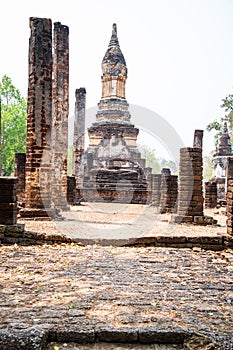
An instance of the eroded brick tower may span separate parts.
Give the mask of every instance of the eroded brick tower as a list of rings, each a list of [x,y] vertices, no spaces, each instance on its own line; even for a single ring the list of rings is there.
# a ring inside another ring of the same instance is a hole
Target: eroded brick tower
[[[129,105],[125,97],[125,87],[127,76],[127,66],[118,41],[116,24],[113,24],[112,34],[108,48],[102,62],[102,96],[98,105],[98,111],[96,115],[96,121],[88,130],[89,142],[89,146],[83,157],[83,165],[82,170],[84,174],[83,188],[82,188],[84,200],[113,200],[121,202],[142,203],[146,203],[148,194],[146,178],[144,173],[145,161],[141,156],[136,143],[139,131],[130,121]]]

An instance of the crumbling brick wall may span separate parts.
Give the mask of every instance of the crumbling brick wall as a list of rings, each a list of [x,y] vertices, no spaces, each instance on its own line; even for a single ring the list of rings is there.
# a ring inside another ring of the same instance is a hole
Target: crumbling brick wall
[[[17,199],[16,195],[17,183],[17,178],[15,177],[0,177],[0,224],[7,225],[13,225],[17,223]]]
[[[16,178],[17,176],[17,197],[18,203],[22,204],[21,205],[25,204],[25,174],[26,158],[26,154],[24,153],[16,153],[15,156],[15,170],[14,174]]]
[[[205,182],[205,208],[209,209],[214,208],[217,206],[217,183],[213,181],[207,181],[209,182]]]

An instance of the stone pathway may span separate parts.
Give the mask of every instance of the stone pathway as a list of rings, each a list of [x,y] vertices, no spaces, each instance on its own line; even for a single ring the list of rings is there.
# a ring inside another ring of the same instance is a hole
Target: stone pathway
[[[31,246],[25,247],[16,245],[0,247],[0,305],[1,309],[0,320],[0,329],[26,329],[33,327],[49,330],[49,340],[61,343],[75,341],[75,337],[80,337],[80,331],[85,333],[87,338],[93,342],[97,334],[102,334],[104,329],[123,330],[130,341],[130,334],[137,338],[141,331],[153,334],[153,331],[174,330],[185,332],[199,332],[211,335],[231,335],[233,324],[233,254],[231,250],[219,252],[203,251],[199,248],[185,249],[146,247],[123,247],[81,246],[77,244]],[[223,349],[233,349],[232,345]]]

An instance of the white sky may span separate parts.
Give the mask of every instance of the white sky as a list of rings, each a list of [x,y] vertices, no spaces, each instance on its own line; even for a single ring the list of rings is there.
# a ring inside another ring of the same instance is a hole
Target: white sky
[[[128,78],[126,88],[126,96],[129,103],[148,108],[162,116],[178,133],[187,147],[192,145],[194,129],[205,129],[207,124],[218,116],[224,116],[224,112],[220,107],[221,99],[233,91],[233,0],[120,0],[42,0],[38,1],[30,0],[2,0],[0,10],[1,45],[0,66],[0,77],[4,74],[9,75],[25,97],[27,92],[27,85],[29,24],[29,16],[45,17],[69,26],[70,32],[70,114],[74,109],[74,97],[75,89],[84,86],[87,91],[87,107],[94,107],[101,97],[101,62],[110,40],[112,23],[117,22],[119,42],[128,66]],[[204,152],[208,154],[214,147],[212,138],[206,130],[204,140]]]

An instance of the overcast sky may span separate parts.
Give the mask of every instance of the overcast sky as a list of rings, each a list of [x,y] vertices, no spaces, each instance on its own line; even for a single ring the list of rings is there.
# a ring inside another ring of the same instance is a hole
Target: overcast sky
[[[101,96],[101,62],[110,40],[112,23],[117,22],[119,42],[128,67],[128,78],[126,88],[126,96],[129,103],[151,109],[165,119],[180,136],[187,147],[192,145],[194,129],[205,129],[207,124],[217,117],[224,116],[224,112],[220,107],[221,99],[233,91],[233,0],[146,0],[142,1],[120,0],[116,1],[106,0],[42,0],[38,1],[16,0],[1,1],[0,24],[1,36],[0,76],[6,74],[12,78],[13,82],[26,97],[27,85],[29,24],[29,17],[45,17],[69,26],[70,32],[70,115],[74,110],[74,94],[76,88],[85,87],[87,91],[87,107],[95,107]],[[214,147],[212,138],[205,131],[204,150],[206,154]]]

